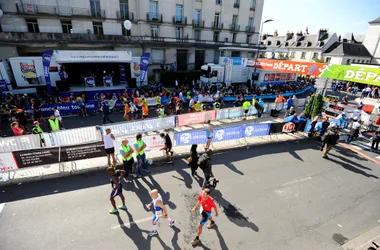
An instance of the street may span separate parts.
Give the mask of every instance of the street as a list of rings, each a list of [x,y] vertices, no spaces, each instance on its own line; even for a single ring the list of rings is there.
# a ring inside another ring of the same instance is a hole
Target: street
[[[340,249],[340,245],[378,226],[380,217],[380,204],[379,183],[380,170],[377,165],[340,146],[331,151],[330,160],[322,159],[318,143],[312,140],[304,140],[294,142],[267,145],[215,154],[213,160],[213,170],[220,183],[210,195],[215,198],[220,213],[219,217],[213,216],[218,226],[213,229],[204,228],[199,249],[279,249],[283,250],[306,249]],[[193,214],[189,211],[195,205],[200,189],[198,182],[190,176],[190,170],[180,158],[176,158],[173,165],[154,166],[152,174],[131,183],[122,183],[128,211],[120,211],[118,215],[111,215],[107,212],[111,207],[109,200],[110,187],[109,178],[105,172],[98,172],[58,179],[29,183],[0,188],[0,241],[2,250],[25,249],[69,249],[73,250],[100,249],[193,249],[190,243],[196,232],[196,227],[200,220],[199,210]],[[143,205],[151,201],[149,191],[155,188],[159,190],[168,209],[169,216],[178,221],[173,228],[169,228],[166,220],[161,220],[158,235],[149,238],[147,234],[151,228],[152,211],[147,211]],[[115,198],[117,205],[121,205],[120,198]]]

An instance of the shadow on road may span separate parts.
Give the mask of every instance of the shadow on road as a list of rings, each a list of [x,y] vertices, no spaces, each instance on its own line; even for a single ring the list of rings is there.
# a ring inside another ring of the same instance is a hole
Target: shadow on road
[[[371,177],[376,179],[380,179],[376,176],[371,174],[369,174],[362,170],[353,166],[353,165],[347,163],[342,161],[336,160],[330,157],[328,160],[337,164],[350,171],[354,173],[363,175],[364,176],[369,178]],[[342,160],[347,161],[347,159],[343,158],[342,159]]]

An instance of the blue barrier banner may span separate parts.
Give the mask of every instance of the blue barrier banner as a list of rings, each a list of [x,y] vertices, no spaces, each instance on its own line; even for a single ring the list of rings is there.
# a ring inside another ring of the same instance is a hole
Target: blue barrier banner
[[[234,140],[239,139],[243,137],[243,126],[237,126],[235,127],[229,127],[225,128],[215,129],[213,135],[214,136],[213,141],[219,142],[217,141]]]
[[[263,136],[268,135],[270,131],[271,123],[267,123],[269,124],[249,124],[244,126],[244,132],[243,137],[244,137]]]
[[[61,114],[72,113],[80,113],[81,109],[77,103],[65,103],[63,104],[47,104],[43,105],[40,109],[43,115],[49,115],[54,113],[55,112],[51,109],[56,106],[58,110],[59,110]],[[96,112],[97,110],[97,102],[95,101],[90,101],[85,103],[86,108],[88,112]],[[31,106],[28,106],[23,108],[24,110],[28,112],[32,112]]]

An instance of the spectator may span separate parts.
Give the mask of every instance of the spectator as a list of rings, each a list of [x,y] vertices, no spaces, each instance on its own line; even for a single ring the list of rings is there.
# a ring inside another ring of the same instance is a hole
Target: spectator
[[[333,127],[326,132],[322,138],[322,140],[325,144],[324,148],[323,146],[323,151],[322,158],[328,159],[328,154],[332,147],[332,146],[336,145],[339,139],[339,128],[335,123]]]
[[[19,136],[24,135],[24,130],[23,130],[20,128],[18,123],[16,122],[12,122],[11,124],[11,128],[15,136]]]
[[[86,108],[84,102],[83,98],[80,96],[78,96],[76,100],[77,100],[77,103],[81,110],[81,113],[83,117],[84,117],[88,116]]]
[[[60,123],[58,118],[56,118],[54,114],[51,114],[50,118],[48,120],[48,124],[50,132],[53,132],[58,131],[62,128],[61,123]]]
[[[285,113],[285,117],[291,116],[295,114],[296,113],[294,108],[292,105],[289,110]]]
[[[103,124],[106,124],[106,121],[110,121],[108,122],[113,123],[112,119],[111,121],[109,117],[110,112],[109,109],[109,105],[107,101],[102,101],[101,106],[102,104],[102,108],[101,108],[103,116]]]
[[[146,172],[150,172],[146,164],[146,158],[145,151],[146,145],[142,139],[142,135],[141,134],[137,134],[136,137],[136,143],[134,144],[135,152],[136,150],[137,164],[137,175],[138,177],[142,177],[142,170]]]
[[[372,138],[371,152],[373,152],[375,149],[377,153],[378,149],[378,146],[380,142],[380,127],[375,131],[375,135]]]
[[[196,175],[196,171],[198,168],[198,162],[199,156],[197,150],[197,144],[193,144],[191,147],[190,152],[190,156],[187,160],[187,162],[191,169],[191,175],[194,177]]]
[[[293,105],[293,100],[290,96],[287,101],[287,110],[291,109],[291,108]]]
[[[360,128],[361,128],[361,124],[357,119],[353,119],[354,122],[353,123],[350,130],[349,129],[349,133],[348,133],[345,141],[347,144],[351,143],[351,141],[359,136]]]
[[[43,130],[41,129],[38,121],[34,121],[32,131],[33,134],[38,134],[40,137],[40,146],[43,147],[45,146],[45,142],[43,132]]]
[[[60,112],[55,105],[52,109],[54,112],[55,117],[58,118],[59,121],[62,127],[63,129],[64,127],[62,121],[62,116],[61,118]]]

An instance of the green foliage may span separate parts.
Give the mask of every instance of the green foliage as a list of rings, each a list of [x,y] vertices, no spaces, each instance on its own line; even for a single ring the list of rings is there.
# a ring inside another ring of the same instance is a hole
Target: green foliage
[[[310,118],[312,113],[312,109],[311,111],[315,97],[315,95],[312,95],[305,109],[304,113],[306,117]]]
[[[315,103],[313,107],[312,117],[314,117],[321,113],[322,113],[324,101],[323,103],[323,96],[322,94],[318,94],[318,97],[317,95]]]

